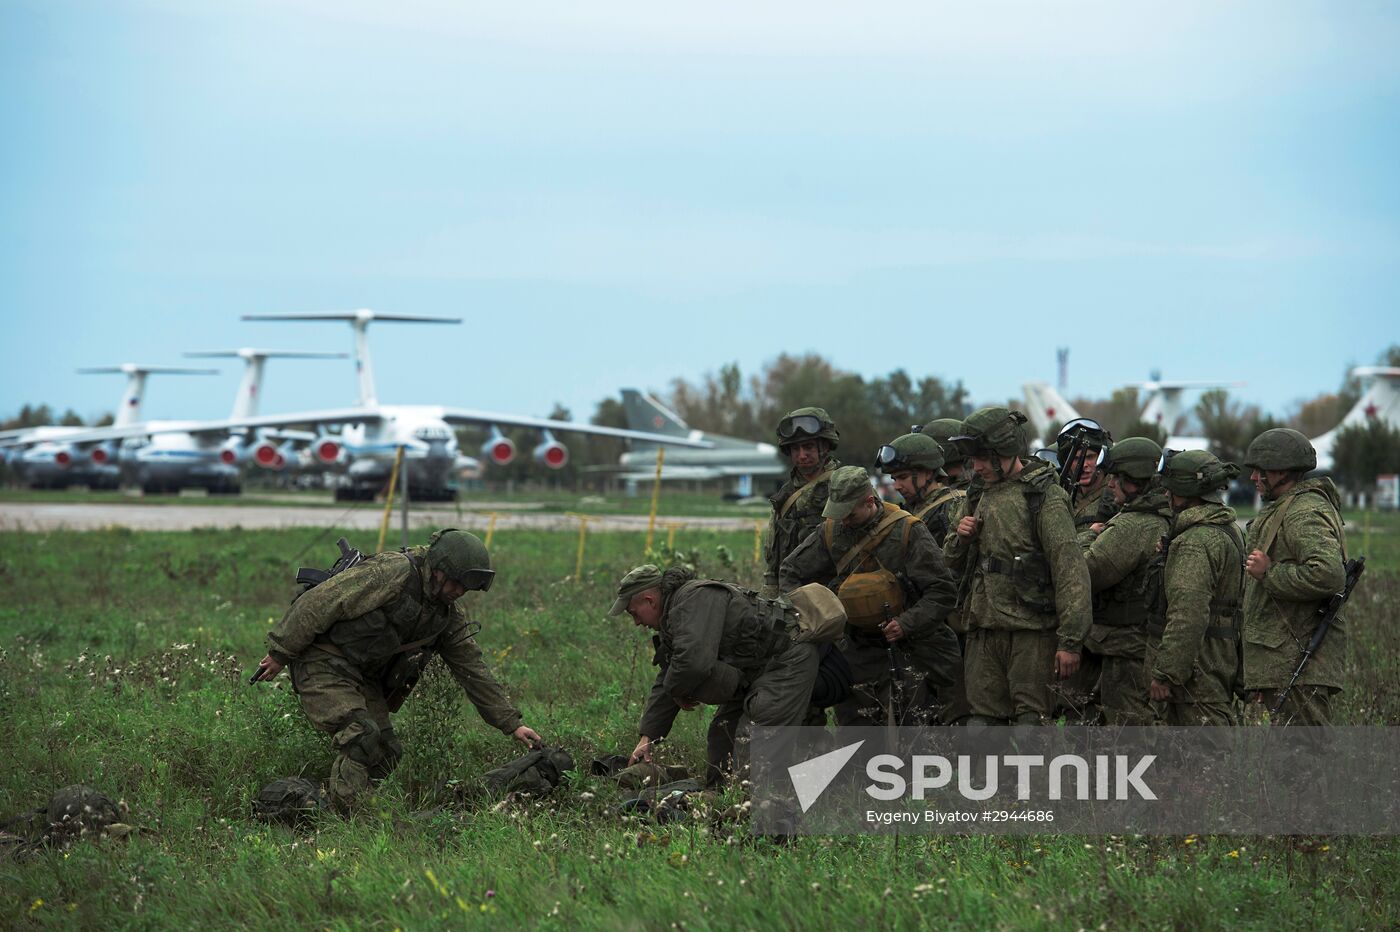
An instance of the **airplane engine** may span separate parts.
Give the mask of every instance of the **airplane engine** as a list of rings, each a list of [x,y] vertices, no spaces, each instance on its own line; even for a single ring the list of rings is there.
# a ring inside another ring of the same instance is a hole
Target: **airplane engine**
[[[234,436],[225,441],[219,449],[218,456],[220,462],[228,466],[236,466],[247,454],[242,437]]]
[[[101,443],[91,448],[89,452],[89,456],[93,464],[100,466],[114,463],[117,456],[117,452],[115,446],[110,443]]]
[[[283,459],[283,455],[275,444],[267,440],[260,440],[252,450],[251,455],[254,463],[263,468],[274,469],[281,469],[278,459]]]
[[[566,447],[549,433],[545,432],[544,440],[534,448],[533,457],[536,462],[551,469],[561,469],[567,464],[569,455]]]
[[[287,441],[276,448],[276,457],[272,468],[280,471],[290,465],[299,465],[300,461],[297,449],[291,441]]]
[[[333,465],[341,459],[343,448],[339,441],[330,437],[323,436],[317,439],[313,447],[314,458],[323,465]]]
[[[54,454],[54,461],[56,465],[64,469],[69,468],[73,463],[73,455],[69,448],[65,447],[60,447]]]
[[[516,451],[514,443],[493,426],[490,430],[490,435],[480,448],[482,456],[487,458],[494,464],[498,466],[507,466],[515,459]]]

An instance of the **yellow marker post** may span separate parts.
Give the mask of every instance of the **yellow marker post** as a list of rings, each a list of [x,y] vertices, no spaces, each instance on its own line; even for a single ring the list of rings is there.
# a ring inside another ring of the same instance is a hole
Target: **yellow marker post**
[[[577,518],[580,522],[575,571],[573,577],[576,582],[580,582],[585,553],[587,530],[590,516],[581,514],[570,514],[571,517]]]
[[[405,448],[401,445],[397,449],[391,473],[390,481],[386,496],[386,500],[376,549],[376,553],[383,552],[388,524],[391,516],[398,476],[402,463]]]
[[[674,543],[677,529],[682,525],[676,524],[670,524],[668,527],[668,531],[667,544],[668,550],[674,551]]]
[[[498,515],[498,512],[491,512],[484,543],[489,550],[493,537]]]
[[[665,447],[661,445],[658,449],[654,482],[648,525],[645,550],[649,552],[652,546],[661,485],[661,479],[665,455]]]
[[[765,522],[756,520],[754,523],[755,536],[754,534],[754,552],[753,561],[756,565],[761,562],[762,538]]]

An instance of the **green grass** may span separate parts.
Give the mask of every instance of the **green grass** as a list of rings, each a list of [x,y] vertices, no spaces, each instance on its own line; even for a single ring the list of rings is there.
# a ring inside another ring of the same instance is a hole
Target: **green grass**
[[[247,686],[268,626],[286,607],[295,565],[328,563],[336,531],[0,534],[0,749],[0,815],[40,807],[57,786],[84,781],[125,799],[141,832],[129,840],[92,842],[0,864],[0,926],[338,928],[540,924],[616,928],[821,928],[861,921],[889,928],[1082,927],[1394,927],[1400,919],[1400,843],[1373,838],[975,837],[801,839],[787,849],[700,822],[662,827],[609,813],[618,791],[587,775],[542,803],[502,809],[480,799],[435,810],[455,798],[444,783],[464,780],[519,753],[512,743],[483,725],[447,675],[430,673],[396,721],[409,754],[366,811],[347,821],[328,816],[299,833],[251,821],[249,801],[263,783],[289,773],[323,777],[332,759],[327,741],[307,726],[282,678],[279,688]],[[604,617],[616,576],[641,557],[641,534],[591,536],[582,580],[573,580],[574,535],[510,530],[494,537],[499,584],[472,605],[484,626],[479,642],[534,726],[579,759],[630,749],[651,674],[649,640],[626,621]],[[1400,663],[1390,607],[1400,595],[1395,544],[1385,544],[1351,614],[1353,683],[1340,712],[1350,722],[1400,723]],[[753,581],[752,534],[683,532],[677,541],[709,572]],[[667,747],[668,761],[700,766],[706,713],[683,715]],[[1389,520],[1373,528],[1373,546],[1398,532]]]

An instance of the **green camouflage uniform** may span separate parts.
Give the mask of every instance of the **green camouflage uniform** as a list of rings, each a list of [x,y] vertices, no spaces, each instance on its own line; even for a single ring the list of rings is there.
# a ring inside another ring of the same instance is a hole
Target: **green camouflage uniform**
[[[1271,706],[1278,692],[1288,683],[1317,625],[1319,607],[1344,586],[1345,541],[1338,493],[1329,478],[1302,479],[1265,507],[1249,525],[1245,553],[1264,548],[1272,563],[1262,582],[1246,575],[1244,610],[1244,674],[1246,690],[1263,692],[1263,701]],[[1330,696],[1341,688],[1347,637],[1344,619],[1338,615],[1274,722],[1320,726],[1328,723]]]
[[[1079,652],[1091,623],[1089,575],[1075,533],[1066,493],[1059,486],[1051,464],[1032,458],[1014,478],[990,484],[975,481],[967,499],[969,512],[983,520],[979,532],[970,542],[952,533],[943,546],[950,568],[964,579],[965,601],[959,606],[969,630],[965,662],[968,697],[974,717],[987,721],[1031,723],[1049,720],[1054,706],[1051,684],[1056,650]],[[1033,529],[1028,494],[1041,496],[1038,524]]]
[[[1238,669],[1238,642],[1244,554],[1242,536],[1236,526],[1234,510],[1223,504],[1206,501],[1175,514],[1164,550],[1154,561],[1148,584],[1148,640],[1145,665],[1151,679],[1170,686],[1171,692],[1162,720],[1169,725],[1229,725],[1235,722],[1232,704]]]
[[[842,464],[834,455],[828,455],[821,464],[817,482],[809,482],[801,478],[794,468],[780,489],[770,497],[773,511],[764,545],[764,586],[760,593],[767,598],[776,597],[780,590],[779,583],[780,568],[786,557],[823,521],[821,513],[828,499],[830,474]],[[788,501],[795,493],[798,497],[788,506]]]
[[[1108,487],[1106,474],[1101,472],[1096,475],[1094,482],[1088,487],[1076,486],[1071,497],[1071,510],[1077,531],[1084,529],[1095,523],[1104,523],[1118,511],[1118,507],[1114,500],[1112,490]]]
[[[680,708],[679,702],[690,700],[718,706],[710,726],[711,780],[724,765],[714,754],[727,754],[737,730],[741,768],[748,725],[768,726],[801,725],[806,715],[818,672],[819,652],[817,645],[792,641],[787,631],[796,618],[788,604],[759,597],[757,593],[729,583],[712,580],[692,580],[679,586],[664,604],[658,633],[653,637],[658,672],[639,724],[639,733],[655,741],[668,735]]]
[[[922,517],[940,551],[964,514],[967,482],[960,488],[950,481],[911,505],[910,510],[916,517]],[[960,657],[953,683],[938,691],[939,708],[938,724],[948,725],[965,723],[972,712],[966,694],[965,670],[960,658],[966,648],[966,627],[960,610],[954,607],[945,620],[958,638]]]
[[[952,533],[963,514],[963,507],[966,497],[966,491],[945,484],[929,490],[927,495],[908,503],[907,510],[924,523],[932,535],[937,546],[942,548],[949,534]]]
[[[903,683],[893,685],[902,697],[908,723],[923,723],[919,716],[933,707],[922,682],[925,676],[937,686],[953,683],[961,659],[957,639],[945,620],[955,601],[955,584],[941,553],[925,525],[892,504],[887,503],[865,524],[855,529],[829,518],[782,562],[779,586],[784,593],[808,583],[819,582],[836,591],[849,575],[882,567],[897,577],[905,592],[906,606],[897,618],[905,636],[894,644],[896,668],[902,672]],[[881,705],[891,699],[890,657],[883,634],[848,628],[840,647],[852,669],[854,685],[851,696],[835,709],[838,724],[884,724]],[[837,564],[891,516],[903,517],[877,545],[837,576]]]
[[[1167,492],[1156,485],[1125,504],[1099,534],[1080,538],[1085,542],[1085,555],[1094,592],[1094,620],[1085,644],[1086,666],[1091,656],[1098,661],[1100,700],[1107,725],[1149,725],[1155,716],[1148,699],[1148,683],[1143,665],[1146,647],[1146,608],[1144,590],[1149,564],[1167,532],[1172,515]]]
[[[382,552],[304,592],[268,635],[268,655],[287,666],[304,712],[316,728],[331,735],[338,756],[332,766],[328,789],[333,802],[342,810],[350,808],[371,789],[371,781],[389,775],[404,751],[393,730],[381,682],[391,666],[404,655],[398,648],[430,638],[422,647],[440,655],[485,722],[509,735],[522,724],[522,717],[486,665],[462,607],[428,598],[429,580],[424,560],[428,547],[416,547],[405,553]]]

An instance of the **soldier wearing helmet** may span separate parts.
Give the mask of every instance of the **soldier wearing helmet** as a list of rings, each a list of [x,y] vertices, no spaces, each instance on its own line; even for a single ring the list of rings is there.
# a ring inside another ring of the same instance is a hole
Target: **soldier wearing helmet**
[[[1068,679],[1079,667],[1081,647],[1091,623],[1088,573],[1075,533],[1067,496],[1048,462],[1025,458],[1024,414],[1000,406],[976,410],[963,422],[960,434],[952,438],[977,474],[966,499],[965,514],[944,545],[950,568],[961,577],[958,603],[968,628],[965,673],[973,723],[1039,723],[1048,721],[1053,713],[1052,678]]]
[[[897,506],[880,501],[864,468],[844,465],[833,474],[823,522],[782,562],[780,588],[787,593],[809,583],[821,583],[836,592],[846,610],[847,628],[840,648],[851,668],[855,687],[850,697],[835,709],[839,725],[877,725],[886,721],[891,710],[903,724],[926,724],[935,707],[929,686],[947,686],[954,681],[960,659],[957,639],[945,621],[956,599],[954,583],[938,547],[924,523]],[[900,675],[891,674],[892,661]]]
[[[1090,671],[1083,679],[1098,683],[1099,701],[1105,723],[1112,725],[1150,725],[1155,715],[1148,701],[1148,682],[1144,669],[1147,609],[1142,590],[1159,542],[1167,532],[1172,514],[1167,492],[1155,481],[1162,448],[1150,438],[1135,437],[1116,442],[1102,464],[1118,513],[1081,536],[1094,595],[1092,628],[1085,642],[1082,669]]]
[[[1056,439],[1056,461],[1062,471],[1075,470],[1076,476],[1066,477],[1071,483],[1071,511],[1074,516],[1076,527],[1082,530],[1090,525],[1107,521],[1117,510],[1112,493],[1107,486],[1107,474],[1103,467],[1108,452],[1112,447],[1112,434],[1096,421],[1088,418],[1077,418],[1064,425]]]
[[[341,812],[349,811],[370,792],[373,782],[390,774],[404,752],[389,717],[432,655],[439,655],[486,722],[531,747],[541,742],[539,734],[529,728],[485,663],[474,639],[478,626],[469,622],[457,600],[467,591],[486,591],[494,580],[489,554],[479,538],[457,529],[436,531],[428,546],[377,554],[303,592],[268,636],[268,650],[253,681],[271,680],[287,665],[304,713],[317,729],[331,735],[337,754],[327,787],[331,802]]]
[[[773,510],[765,545],[765,573],[761,595],[771,598],[778,596],[778,577],[782,562],[822,520],[821,513],[827,501],[830,475],[842,464],[832,454],[839,444],[840,436],[835,424],[824,408],[802,406],[779,420],[776,431],[779,449],[792,465],[787,481],[770,498]]]
[[[939,445],[944,455],[944,471],[947,476],[950,487],[965,492],[971,483],[973,473],[967,467],[965,456],[950,439],[962,433],[962,422],[955,418],[939,418],[931,421],[924,425],[920,432],[933,438]]]
[[[1288,682],[1316,626],[1318,607],[1344,586],[1346,552],[1338,491],[1329,478],[1305,478],[1316,466],[1316,452],[1305,436],[1295,430],[1279,428],[1263,432],[1250,443],[1244,462],[1265,505],[1248,526],[1243,643],[1245,687],[1256,701],[1271,702]],[[1342,661],[1346,652],[1346,628],[1340,615],[1273,721],[1278,724],[1329,725],[1330,699],[1342,687]]]
[[[1235,723],[1232,702],[1237,681],[1244,552],[1244,543],[1233,510],[1224,504],[1224,493],[1239,469],[1204,450],[1165,451],[1157,479],[1168,494],[1172,515],[1169,531],[1151,562],[1145,586],[1147,647],[1144,664],[1149,676],[1148,695],[1153,702],[1163,703],[1161,717],[1167,725],[1227,725]]]

